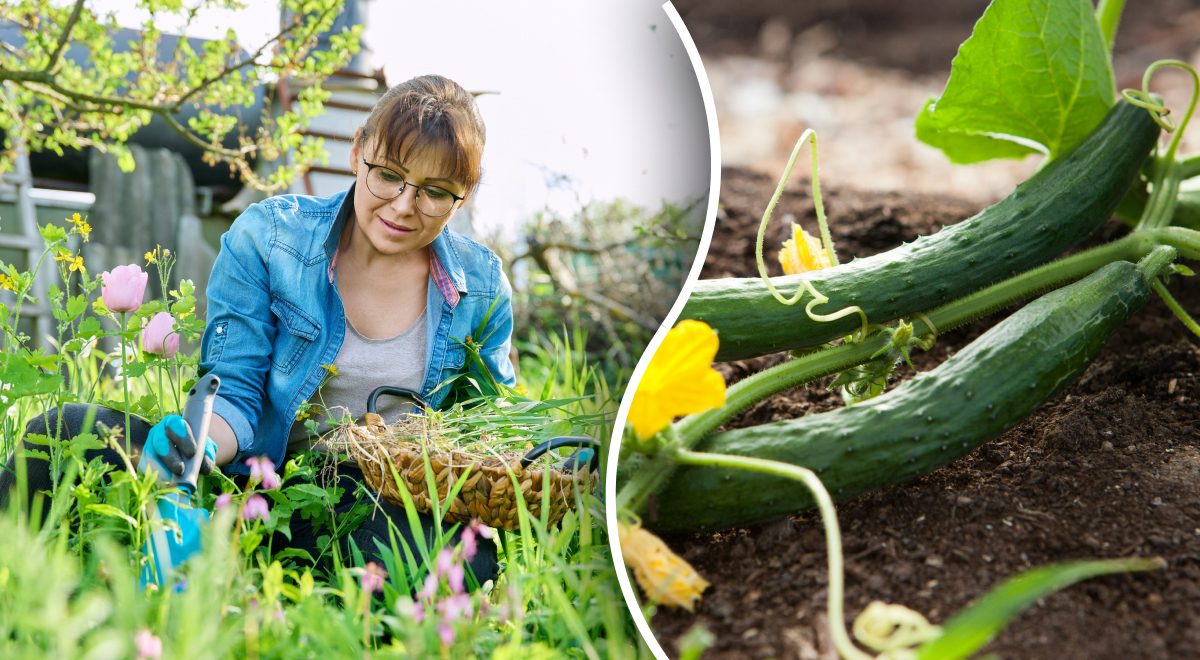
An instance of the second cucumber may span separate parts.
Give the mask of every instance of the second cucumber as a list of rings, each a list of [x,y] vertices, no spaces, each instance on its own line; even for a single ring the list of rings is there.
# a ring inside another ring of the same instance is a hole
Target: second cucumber
[[[1019,422],[1036,406],[1064,388],[1083,372],[1111,335],[1147,303],[1151,291],[1149,281],[1175,254],[1172,248],[1161,248],[1138,265],[1123,261],[1112,263],[1080,281],[1040,297],[1000,323],[934,370],[876,398],[831,412],[709,435],[695,447],[697,451],[748,456],[781,461],[810,468],[817,473],[835,499],[842,499],[925,474],[962,456]],[[647,526],[665,532],[711,530],[774,520],[812,506],[811,496],[803,486],[792,481],[755,472],[704,467],[681,467],[658,494],[655,516],[646,520]]]

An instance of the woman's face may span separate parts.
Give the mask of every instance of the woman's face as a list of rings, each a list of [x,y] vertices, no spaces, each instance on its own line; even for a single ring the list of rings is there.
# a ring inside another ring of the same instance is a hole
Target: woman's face
[[[389,255],[397,255],[421,249],[431,244],[465,200],[456,200],[448,213],[439,217],[429,217],[418,208],[416,196],[419,186],[430,185],[439,187],[459,197],[465,197],[463,184],[445,179],[443,173],[436,171],[428,158],[411,155],[406,163],[387,161],[381,149],[377,149],[374,140],[368,141],[364,149],[359,149],[357,134],[351,153],[351,167],[357,174],[354,199],[354,209],[358,228],[377,252]],[[386,167],[401,176],[408,184],[400,195],[390,200],[381,199],[369,190],[367,183],[368,164]]]

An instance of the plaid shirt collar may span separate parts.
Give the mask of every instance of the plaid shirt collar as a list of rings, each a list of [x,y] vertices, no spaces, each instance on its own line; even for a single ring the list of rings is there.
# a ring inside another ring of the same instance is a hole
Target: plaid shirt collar
[[[431,278],[451,310],[454,309],[466,291],[464,270],[450,241],[447,229],[443,229],[431,244],[429,269]],[[328,277],[330,283],[334,283],[334,271],[339,253],[338,249],[341,233],[347,220],[353,209],[355,184],[352,183],[341,203],[337,215],[325,241],[324,247],[329,262]]]

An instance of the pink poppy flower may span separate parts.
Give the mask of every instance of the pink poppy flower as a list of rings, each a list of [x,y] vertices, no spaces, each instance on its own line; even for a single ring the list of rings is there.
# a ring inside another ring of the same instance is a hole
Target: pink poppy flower
[[[102,296],[105,307],[112,312],[134,312],[141,306],[148,279],[148,273],[143,273],[138,265],[132,264],[125,266],[119,266],[111,270],[102,273]]]
[[[370,593],[383,590],[383,587],[387,574],[386,570],[373,562],[366,563],[364,574],[361,577],[361,586],[364,591]]]
[[[138,660],[155,659],[160,658],[162,654],[162,641],[147,629],[143,628],[134,637],[134,642],[136,649]]]
[[[259,519],[264,520],[269,517],[269,507],[265,498],[255,493],[248,498],[243,508],[242,517],[245,520]]]
[[[454,642],[455,637],[455,633],[452,626],[445,622],[440,622],[437,628],[438,634],[443,645],[448,646]]]
[[[142,349],[148,353],[164,356],[168,359],[173,358],[179,348],[180,336],[174,330],[175,320],[169,312],[158,312],[150,321],[142,332]]]

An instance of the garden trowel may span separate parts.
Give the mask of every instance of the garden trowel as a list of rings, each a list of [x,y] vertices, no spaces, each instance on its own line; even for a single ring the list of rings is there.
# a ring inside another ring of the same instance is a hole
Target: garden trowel
[[[179,491],[159,496],[152,514],[154,531],[144,549],[149,560],[141,572],[140,585],[143,589],[150,584],[161,586],[173,570],[201,549],[202,526],[208,523],[209,515],[206,509],[192,506],[191,497],[196,492],[201,465],[204,458],[204,444],[208,437],[213,401],[220,384],[220,379],[211,373],[198,379],[189,391],[182,414],[199,446],[192,458],[185,458],[183,475],[174,475],[151,450],[143,451],[138,470],[156,472],[160,478]]]

